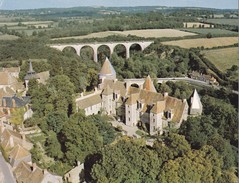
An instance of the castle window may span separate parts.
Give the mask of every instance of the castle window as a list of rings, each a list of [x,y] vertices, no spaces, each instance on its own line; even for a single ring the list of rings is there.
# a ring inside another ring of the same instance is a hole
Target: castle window
[[[130,118],[128,118],[129,120],[130,122]]]
[[[142,104],[138,101],[137,102],[137,109],[141,109],[142,108]]]

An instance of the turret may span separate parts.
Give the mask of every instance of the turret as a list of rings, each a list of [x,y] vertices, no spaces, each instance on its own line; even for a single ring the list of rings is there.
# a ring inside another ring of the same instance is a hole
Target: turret
[[[115,80],[116,78],[116,73],[113,67],[108,58],[107,57],[103,65],[99,74],[100,84],[103,83],[104,80],[106,79]]]
[[[203,107],[199,96],[196,89],[195,89],[192,98],[191,96],[190,109],[190,115],[201,115],[202,113],[202,109]]]

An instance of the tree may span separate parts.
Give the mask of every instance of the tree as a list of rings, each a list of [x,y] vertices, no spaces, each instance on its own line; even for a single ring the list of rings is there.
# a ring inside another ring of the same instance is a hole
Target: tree
[[[66,123],[65,124],[62,133],[64,137],[64,142],[66,149],[66,157],[68,160],[70,164],[72,164],[76,163],[76,161],[84,162],[86,156],[93,153],[97,152],[103,145],[103,139],[100,135],[98,131],[98,129],[93,122],[88,121],[84,121],[85,117],[83,116],[74,116]]]
[[[206,36],[206,37],[210,39],[211,38],[213,37],[211,33],[207,33]]]
[[[50,112],[46,117],[46,121],[48,125],[48,129],[54,131],[55,133],[59,133],[62,129],[64,125],[67,120],[67,115],[64,113],[57,111],[53,112]]]
[[[11,113],[11,117],[10,122],[13,124],[18,125],[22,125],[24,119],[23,118],[25,110],[24,107],[19,107],[21,108],[14,108]]]
[[[203,146],[206,145],[209,139],[210,138],[214,135],[216,134],[216,130],[213,126],[214,120],[209,117],[205,116],[200,116],[202,117],[190,117],[185,121],[184,121],[180,127],[179,133],[183,135],[185,135],[185,137],[188,141],[191,144],[192,148],[199,149]]]
[[[166,161],[177,158],[177,157],[181,157],[190,150],[191,150],[189,143],[187,141],[184,136],[173,133],[171,133],[166,137],[164,138],[163,142],[157,141],[154,142],[153,149],[157,152],[158,156],[159,157],[164,161]]]
[[[94,122],[94,123],[98,129],[99,133],[103,138],[103,143],[104,145],[109,144],[114,141],[116,137],[115,132],[116,132],[111,124],[107,121],[106,117],[102,117],[101,115],[91,115],[93,116],[89,116],[88,121],[90,121]]]
[[[73,113],[75,111],[70,111],[70,109],[73,110],[69,107],[73,105],[73,96],[75,87],[68,77],[64,75],[57,75],[57,76],[50,78],[48,84],[48,89],[50,93],[49,102],[54,104],[54,109],[58,111],[65,112],[69,115]]]
[[[145,146],[145,142],[141,140],[133,140],[128,138],[124,138],[111,145],[106,146],[101,152],[102,156],[96,163],[93,167],[91,173],[93,180],[99,182],[103,181],[110,182],[155,182],[158,174],[158,171],[161,165],[161,159],[158,158],[157,154],[152,151]]]
[[[48,135],[46,142],[46,151],[49,156],[54,158],[55,159],[61,159],[63,156],[63,154],[61,150],[61,145],[58,140],[57,137],[56,133],[54,131],[50,131],[49,130]]]

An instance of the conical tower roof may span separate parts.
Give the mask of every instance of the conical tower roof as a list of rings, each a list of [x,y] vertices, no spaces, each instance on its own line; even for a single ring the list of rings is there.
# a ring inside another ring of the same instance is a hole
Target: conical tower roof
[[[144,84],[143,85],[143,89],[146,90],[154,92],[156,92],[156,90],[152,81],[149,75],[148,75],[146,79],[145,80]]]
[[[29,62],[29,69],[28,73],[35,73],[35,71],[33,69],[31,59]]]
[[[104,95],[108,95],[113,94],[113,89],[110,88],[108,84],[107,86],[104,90],[102,94]]]
[[[102,75],[116,75],[116,73],[112,65],[107,57],[106,58],[106,59],[103,65],[99,74]]]
[[[201,103],[200,98],[196,89],[195,88],[193,95],[191,99],[191,108],[194,109],[200,109],[202,104]]]
[[[39,77],[33,69],[32,63],[30,59],[29,64],[29,69],[25,77],[24,78],[25,80],[29,80],[34,78],[39,79]]]

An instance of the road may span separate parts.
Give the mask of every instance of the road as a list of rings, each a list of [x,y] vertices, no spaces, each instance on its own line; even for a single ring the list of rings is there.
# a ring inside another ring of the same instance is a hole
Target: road
[[[0,181],[2,183],[16,183],[16,182],[15,178],[14,178],[9,164],[7,163],[2,155],[1,151],[0,153],[0,172],[2,172],[2,176],[0,176],[0,178],[4,178],[1,180]]]

